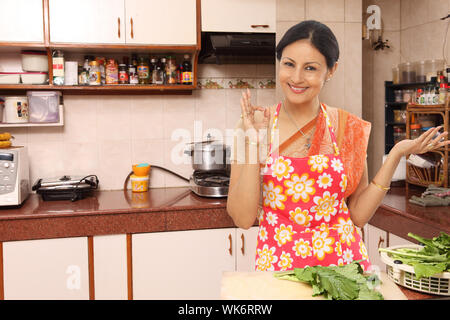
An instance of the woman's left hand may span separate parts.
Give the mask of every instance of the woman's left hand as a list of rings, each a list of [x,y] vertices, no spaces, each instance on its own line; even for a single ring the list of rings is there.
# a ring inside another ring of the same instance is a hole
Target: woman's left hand
[[[417,138],[412,140],[410,139],[406,139],[399,142],[395,145],[392,151],[398,152],[400,156],[407,156],[410,154],[421,154],[432,151],[438,148],[443,147],[450,144],[450,140],[444,140],[448,134],[447,132],[440,133],[437,137],[436,135],[443,126],[439,126],[428,130],[422,134]]]

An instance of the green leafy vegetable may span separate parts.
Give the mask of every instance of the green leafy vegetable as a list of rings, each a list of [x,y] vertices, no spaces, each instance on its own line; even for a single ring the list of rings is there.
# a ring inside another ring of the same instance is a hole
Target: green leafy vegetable
[[[332,266],[328,267],[318,266],[302,268],[296,268],[290,271],[277,272],[273,275],[279,279],[304,282],[308,283],[312,286],[313,296],[323,295],[326,299],[343,300],[382,300],[383,296],[377,291],[373,289],[374,285],[373,281],[379,284],[379,279],[374,275],[364,277],[362,268],[357,260],[353,262],[344,266]]]
[[[380,252],[386,252],[394,259],[399,260],[403,263],[414,267],[414,272],[417,279],[424,277],[430,277],[436,274],[446,271],[450,271],[450,236],[442,231],[439,236],[429,239],[408,232],[408,236],[424,244],[424,247],[419,249],[403,248],[396,249],[394,250],[382,248],[379,249]]]

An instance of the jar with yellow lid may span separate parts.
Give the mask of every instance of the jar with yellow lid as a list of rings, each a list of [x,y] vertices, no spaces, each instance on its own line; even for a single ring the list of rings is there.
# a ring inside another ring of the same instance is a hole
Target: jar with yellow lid
[[[97,61],[94,60],[89,63],[90,67],[89,72],[89,85],[101,85],[101,74],[99,64]]]

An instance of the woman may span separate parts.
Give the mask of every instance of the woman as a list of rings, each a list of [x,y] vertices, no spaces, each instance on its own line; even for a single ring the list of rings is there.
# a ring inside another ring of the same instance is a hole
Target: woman
[[[368,183],[366,152],[371,124],[343,110],[327,106],[319,101],[319,94],[325,83],[331,79],[338,66],[339,48],[335,36],[327,26],[315,21],[304,21],[290,28],[276,47],[277,58],[280,62],[278,80],[284,95],[284,100],[274,107],[265,108],[254,106],[250,103],[250,91],[244,92],[241,101],[241,120],[238,127],[246,133],[244,150],[238,150],[235,144],[227,206],[227,210],[237,226],[246,229],[252,226],[258,215],[259,221],[256,261],[256,270],[287,270],[299,267],[318,265],[326,266],[347,264],[354,260],[362,260],[361,264],[366,271],[370,264],[365,246],[356,227],[361,228],[368,222],[383,199],[401,157],[412,153],[419,154],[447,145],[450,141],[443,141],[447,134],[438,132],[440,127],[431,129],[414,140],[403,140],[393,147],[386,160],[372,181]],[[256,151],[261,152],[264,162],[251,161]],[[263,149],[267,140],[268,148]],[[268,132],[265,136],[260,132]]]

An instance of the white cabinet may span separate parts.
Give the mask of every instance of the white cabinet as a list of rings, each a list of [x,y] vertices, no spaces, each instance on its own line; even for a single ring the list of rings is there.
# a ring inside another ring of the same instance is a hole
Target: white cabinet
[[[0,24],[0,42],[44,42],[43,17],[43,0],[0,0],[0,11],[1,15]]]
[[[222,274],[223,271],[235,271],[235,259],[234,240],[235,228],[218,229],[132,234],[133,280],[133,299],[137,300],[142,299],[219,299]]]
[[[386,248],[387,246],[388,235],[387,232],[371,225],[368,225],[367,231],[368,235],[366,235],[368,239],[366,243],[370,262],[371,262],[373,268],[377,268],[381,271],[385,271],[386,265],[382,261],[378,249],[381,248]]]
[[[123,44],[125,41],[125,23],[124,0],[79,0],[75,1],[59,0],[49,0],[50,43],[80,43],[103,44]]]
[[[163,1],[153,0],[125,0],[126,24],[126,44],[146,44],[169,45],[195,45],[197,41],[196,6],[196,0],[167,0]]]
[[[46,299],[56,300],[73,299],[89,299],[88,249],[87,237],[54,239],[3,242],[4,280],[4,297],[9,300]]]
[[[389,235],[389,247],[393,246],[406,245],[413,245],[416,244],[412,242],[403,238],[397,236],[391,233]]]
[[[259,227],[255,226],[247,230],[241,229],[236,229],[236,250],[235,248],[236,256],[236,271],[243,272],[248,272],[255,271],[255,263],[257,242],[257,238]]]
[[[126,237],[125,233],[120,235],[93,236],[94,267],[94,277],[95,299],[98,300],[125,300],[128,298],[127,267],[127,248]]]
[[[101,44],[136,44],[159,45],[195,45],[197,41],[196,0],[167,0],[163,1],[153,0],[81,0],[77,1],[55,0],[49,0],[50,32],[50,42],[55,43],[78,43]]]
[[[276,0],[225,0],[202,0],[201,8],[202,24],[202,31],[215,32],[265,32],[276,33]]]

